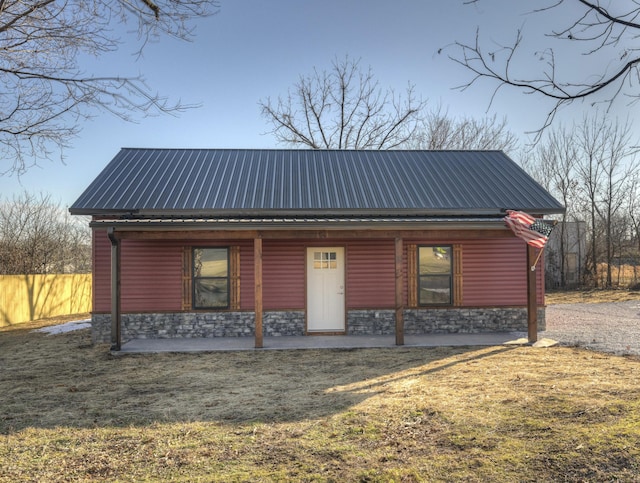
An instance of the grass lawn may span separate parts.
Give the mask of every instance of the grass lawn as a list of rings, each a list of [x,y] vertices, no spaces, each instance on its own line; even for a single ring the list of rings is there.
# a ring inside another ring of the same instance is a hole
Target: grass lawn
[[[518,481],[638,481],[640,477],[640,359],[603,354],[575,348],[488,347],[367,349],[359,350],[256,351],[224,353],[111,356],[106,345],[91,346],[88,329],[52,336],[29,331],[50,321],[0,329],[0,481],[225,481]]]

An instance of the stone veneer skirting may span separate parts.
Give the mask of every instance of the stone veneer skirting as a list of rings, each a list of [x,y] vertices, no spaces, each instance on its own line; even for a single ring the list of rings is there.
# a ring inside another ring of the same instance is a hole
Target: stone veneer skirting
[[[134,339],[169,338],[248,337],[254,337],[254,312],[220,312],[204,313],[187,312],[181,313],[122,314],[122,342]],[[527,308],[447,308],[443,309],[404,309],[404,334],[409,335],[432,333],[467,333],[527,331]],[[349,310],[347,317],[347,335],[389,335],[395,333],[395,310]],[[305,334],[305,311],[270,311],[263,314],[263,336],[301,336]],[[111,314],[92,314],[92,338],[94,343],[110,343]],[[538,330],[545,330],[545,308],[538,308]]]
[[[445,309],[404,309],[404,335],[415,335],[433,333],[467,333],[527,331],[527,308],[449,308]],[[353,310],[348,312],[348,325],[347,334],[352,335],[382,335],[395,333],[395,310]],[[538,330],[545,330],[545,308],[538,308]]]
[[[218,312],[204,313],[187,312],[183,313],[162,313],[122,314],[122,342],[134,339],[174,338],[246,337],[254,337],[255,316],[253,312]],[[279,311],[277,312],[264,312],[263,317],[263,336],[305,335],[305,317],[303,311]],[[92,338],[95,343],[103,343],[110,342],[111,320],[110,314],[93,314],[92,319]]]

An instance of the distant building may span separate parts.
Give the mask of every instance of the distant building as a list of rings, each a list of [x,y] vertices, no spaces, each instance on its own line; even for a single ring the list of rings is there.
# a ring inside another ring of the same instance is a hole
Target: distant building
[[[584,270],[587,249],[586,244],[586,223],[582,221],[564,222],[564,230],[562,228],[563,223],[558,223],[550,237],[545,250],[545,280],[547,289],[560,288],[575,288],[581,284],[581,276]],[[562,275],[561,237],[564,231],[564,281]]]

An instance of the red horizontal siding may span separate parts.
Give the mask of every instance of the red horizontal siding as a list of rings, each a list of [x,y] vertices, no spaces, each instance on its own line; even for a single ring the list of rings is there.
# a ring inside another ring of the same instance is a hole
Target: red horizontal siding
[[[347,307],[351,309],[378,308],[393,308],[395,304],[395,245],[393,240],[373,240],[371,241],[355,241],[347,243],[347,264],[346,268],[347,288]]]
[[[217,243],[178,241],[144,241],[124,240],[122,246],[122,312],[149,311],[180,311],[182,306],[182,252],[185,246],[240,246],[241,310],[252,310],[254,306],[254,285],[253,244],[251,240]],[[98,312],[110,312],[110,243],[105,231],[95,231],[94,236],[94,264],[93,268],[94,290],[94,310]]]
[[[121,308],[122,312],[181,310],[182,284],[182,249],[180,243],[152,242],[148,241],[124,240],[121,246]],[[105,231],[94,231],[93,271],[94,293],[94,312],[107,312],[111,310],[111,245]]]
[[[263,305],[265,310],[294,309],[304,310],[305,305],[305,264],[306,250],[305,245],[295,241],[282,241],[264,240],[263,245]]]
[[[346,285],[347,305],[349,309],[372,308],[394,308],[395,302],[394,240],[293,240],[289,241],[265,240],[263,244],[263,302],[265,310],[296,309],[302,310],[305,306],[305,259],[307,246],[344,246],[346,255]],[[122,246],[122,310],[126,312],[139,311],[162,311],[181,310],[182,285],[182,251],[184,246],[240,246],[240,305],[242,310],[254,310],[254,273],[253,240],[245,240],[213,243],[181,241],[124,240]],[[526,286],[525,243],[516,238],[463,241],[463,306],[526,306]],[[94,231],[93,246],[94,311],[107,313],[110,309],[110,243],[105,231]],[[428,240],[406,240],[403,258],[405,304],[407,295],[406,270],[406,244],[434,244]],[[538,270],[538,302],[542,304],[544,295],[543,272]],[[440,241],[436,244],[454,244],[455,240],[446,242]]]
[[[244,240],[239,242],[230,244],[240,246],[240,310],[253,310],[255,305],[254,271],[254,255],[253,257],[254,246],[252,240]]]
[[[92,269],[93,283],[93,310],[96,312],[106,312],[110,311],[110,273],[111,253],[110,255],[111,245],[106,230],[95,230],[93,233],[93,265]]]
[[[524,306],[527,302],[527,284],[526,245],[522,240],[515,238],[468,241],[463,244],[463,306]],[[537,271],[537,291],[538,303],[543,303],[544,284],[541,270]]]
[[[121,267],[121,287],[122,293],[121,308],[123,312],[142,311],[178,311],[182,309],[182,246],[177,243],[153,242],[141,240],[122,240]]]

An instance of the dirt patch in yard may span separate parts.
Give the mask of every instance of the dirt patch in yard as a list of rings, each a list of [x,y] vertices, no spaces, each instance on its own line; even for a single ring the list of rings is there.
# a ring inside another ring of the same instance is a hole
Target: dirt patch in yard
[[[29,332],[41,323],[0,330],[0,481],[283,481],[559,481],[636,480],[640,471],[640,360],[573,348],[490,347],[413,348],[338,350],[257,351],[198,354],[109,355],[107,345],[92,346],[88,329],[56,335]]]

